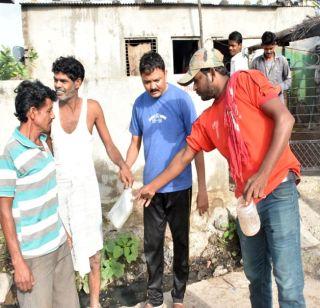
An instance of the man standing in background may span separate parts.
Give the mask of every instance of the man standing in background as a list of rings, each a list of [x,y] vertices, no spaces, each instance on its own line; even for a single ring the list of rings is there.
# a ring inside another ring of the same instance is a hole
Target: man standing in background
[[[276,35],[269,31],[263,33],[261,38],[262,42],[261,45],[265,52],[260,56],[259,56],[252,60],[251,67],[252,69],[256,69],[262,72],[269,80],[274,86],[276,90],[279,94],[281,101],[284,102],[284,91],[288,90],[291,86],[291,73],[289,65],[287,59],[283,55],[275,54],[275,49],[277,45],[276,40]]]
[[[242,50],[242,34],[237,31],[235,31],[229,34],[228,43],[229,52],[232,58],[231,57],[230,64],[230,76],[235,72],[241,70],[248,70],[248,59],[244,54]]]

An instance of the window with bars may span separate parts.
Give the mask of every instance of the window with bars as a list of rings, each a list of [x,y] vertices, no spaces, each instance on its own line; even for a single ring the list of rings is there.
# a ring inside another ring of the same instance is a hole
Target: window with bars
[[[141,58],[143,54],[149,51],[157,51],[157,45],[156,38],[132,38],[128,39],[125,39],[126,61],[126,75],[129,76],[138,76],[139,74],[139,63]]]

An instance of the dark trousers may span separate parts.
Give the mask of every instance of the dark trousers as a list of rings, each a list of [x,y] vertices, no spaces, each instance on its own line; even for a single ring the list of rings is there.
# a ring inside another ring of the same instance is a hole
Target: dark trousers
[[[182,303],[185,291],[189,273],[189,222],[191,203],[191,198],[192,192],[190,187],[189,189],[168,193],[156,193],[148,207],[144,208],[144,250],[148,272],[148,302],[157,307],[163,303],[163,288],[162,284],[164,265],[164,242],[166,226],[168,221],[173,240],[174,255],[173,266],[173,289],[171,293],[174,303]]]

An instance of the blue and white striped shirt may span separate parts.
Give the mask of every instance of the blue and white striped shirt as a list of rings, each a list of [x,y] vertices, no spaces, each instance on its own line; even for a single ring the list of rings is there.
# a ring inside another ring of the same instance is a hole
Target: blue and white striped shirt
[[[53,157],[46,143],[46,135],[41,135],[40,138],[43,146],[38,146],[22,134],[17,127],[5,148],[3,155],[0,156],[0,197],[13,197],[12,212],[16,227],[16,230],[22,254],[24,258],[31,258],[47,254],[57,249],[66,239],[66,235],[58,214],[58,203],[55,165]]]

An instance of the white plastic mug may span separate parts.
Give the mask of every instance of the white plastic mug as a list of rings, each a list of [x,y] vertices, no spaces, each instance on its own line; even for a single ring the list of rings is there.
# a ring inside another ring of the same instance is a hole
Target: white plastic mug
[[[247,236],[253,236],[259,232],[261,224],[260,221],[259,215],[257,211],[255,203],[253,201],[248,205],[246,207],[246,203],[242,196],[238,200],[237,209],[237,213],[240,226],[243,233]]]

